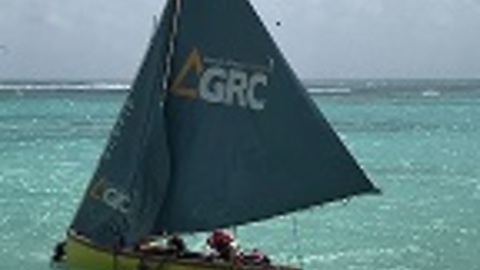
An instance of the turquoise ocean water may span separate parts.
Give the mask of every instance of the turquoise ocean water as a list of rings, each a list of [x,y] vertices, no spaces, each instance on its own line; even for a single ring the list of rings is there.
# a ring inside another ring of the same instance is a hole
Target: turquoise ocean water
[[[354,81],[309,81],[309,88],[314,99],[370,177],[383,191],[382,196],[360,197],[237,229],[237,233],[241,247],[260,247],[276,260],[300,262],[306,269],[347,270],[365,270],[380,269],[403,270],[417,269],[428,270],[475,270],[480,268],[480,81],[465,80],[447,81],[443,80],[383,81],[358,80]],[[16,83],[0,86],[0,93],[0,270],[38,270],[49,269],[49,259],[52,247],[64,234],[105,143],[106,138],[126,93],[109,85],[70,84],[32,85]],[[201,249],[203,236],[190,238],[191,246]]]

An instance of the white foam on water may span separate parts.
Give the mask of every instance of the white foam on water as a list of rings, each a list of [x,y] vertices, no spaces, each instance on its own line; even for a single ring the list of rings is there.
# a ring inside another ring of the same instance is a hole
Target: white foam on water
[[[433,89],[430,89],[426,90],[422,92],[422,96],[427,97],[437,97],[441,95],[441,93],[440,92]]]
[[[20,84],[12,83],[0,84],[0,90],[6,90],[29,91],[44,91],[51,90],[49,91],[58,90],[82,90],[86,91],[93,90],[126,90],[130,89],[130,84],[122,83],[109,83],[100,82],[96,83],[32,83]]]
[[[308,92],[312,94],[349,94],[353,91],[349,88],[335,88],[337,87],[329,88],[317,87],[313,87],[308,89]]]

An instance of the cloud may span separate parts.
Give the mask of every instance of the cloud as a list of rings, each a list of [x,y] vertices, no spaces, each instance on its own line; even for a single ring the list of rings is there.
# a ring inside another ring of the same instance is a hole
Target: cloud
[[[0,56],[0,78],[22,77],[31,78],[53,78],[62,77],[85,78],[111,77],[116,78],[132,78],[152,30],[152,16],[161,11],[161,5],[156,1],[110,0],[84,0],[80,1],[66,0],[3,0],[0,15],[0,44],[4,44],[10,48],[8,55]]]
[[[292,64],[302,77],[342,77],[453,76],[474,76],[480,74],[480,39],[477,32],[480,27],[480,1],[475,0],[250,0]],[[0,0],[0,44],[5,44],[9,49],[8,54],[0,54],[0,77],[67,77],[82,78],[99,77],[132,78],[145,49],[152,27],[152,15],[160,13],[164,2],[156,0]]]
[[[292,0],[272,0],[276,6],[274,15],[284,22],[281,27],[269,26],[296,69],[305,77],[471,77],[480,75],[480,51],[474,48],[480,46],[480,39],[477,32],[480,26],[479,1],[468,0],[306,0],[299,3]],[[269,8],[263,1],[264,6],[259,9],[264,17],[268,17]]]

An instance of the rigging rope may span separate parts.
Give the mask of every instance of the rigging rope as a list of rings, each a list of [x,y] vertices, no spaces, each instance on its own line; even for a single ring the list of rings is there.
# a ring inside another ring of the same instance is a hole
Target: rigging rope
[[[181,0],[171,0],[175,1],[175,5],[172,20],[172,25],[169,37],[168,49],[165,61],[165,70],[164,75],[162,79],[162,101],[164,101],[168,91],[168,82],[170,78],[172,71],[172,65],[173,59],[175,52],[175,43],[178,32],[179,24],[179,20],[181,13],[182,6],[181,5]]]

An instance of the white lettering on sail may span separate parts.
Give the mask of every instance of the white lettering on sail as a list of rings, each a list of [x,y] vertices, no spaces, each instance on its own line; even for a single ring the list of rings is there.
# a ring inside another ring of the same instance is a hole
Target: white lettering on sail
[[[199,92],[201,99],[211,103],[222,103],[226,105],[236,105],[249,108],[253,110],[263,110],[265,105],[265,101],[257,99],[256,92],[260,85],[267,86],[268,80],[267,76],[260,72],[256,72],[249,76],[249,74],[242,70],[232,68],[228,69],[217,67],[212,67],[205,70],[201,76],[199,84]]]
[[[107,187],[109,185],[104,177],[102,177],[90,188],[89,194],[91,197],[104,203],[111,208],[124,214],[129,214],[132,203],[132,200],[130,196],[124,193],[113,187]]]
[[[208,102],[213,103],[221,103],[224,99],[225,86],[223,82],[224,82],[227,76],[227,72],[221,68],[213,67],[206,70],[203,74],[200,80],[199,87],[199,93],[201,98]]]
[[[242,107],[246,107],[247,103],[245,95],[245,91],[247,88],[247,76],[246,72],[241,71],[233,69],[230,69],[229,76],[227,82],[225,101],[225,104],[232,105],[234,104],[234,97],[237,96],[238,105]]]
[[[103,202],[114,209],[124,214],[128,213],[130,209],[131,203],[129,196],[124,194],[117,190],[113,188],[107,188],[103,193],[102,198]]]
[[[265,74],[261,73],[256,73],[252,76],[251,76],[249,84],[249,88],[247,92],[247,99],[252,109],[257,110],[263,110],[265,105],[265,101],[258,100],[255,96],[255,90],[257,89],[258,85],[262,85],[266,87],[268,82],[268,78]]]
[[[209,103],[226,105],[227,106],[236,106],[255,111],[259,111],[264,110],[267,102],[265,92],[263,100],[259,98],[259,89],[267,90],[269,81],[269,74],[273,74],[274,68],[274,63],[272,58],[268,58],[268,65],[254,64],[230,59],[202,56],[197,48],[193,48],[187,57],[185,63],[181,66],[173,80],[173,82],[169,91],[173,94],[182,98],[199,99]],[[199,79],[196,82],[192,80],[192,73]]]

